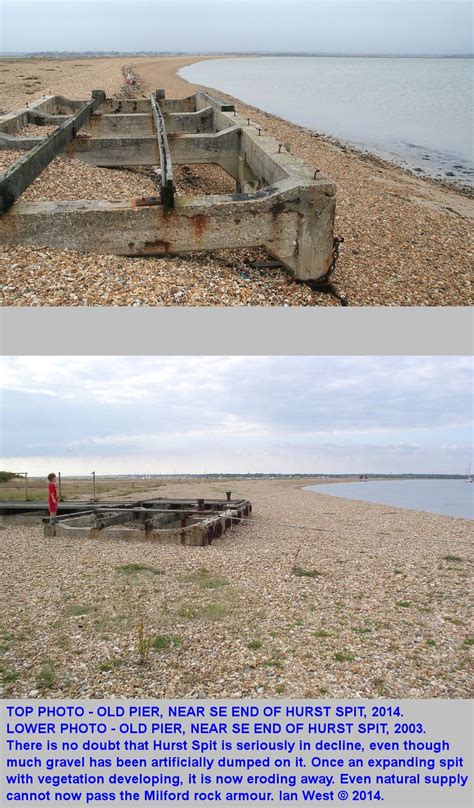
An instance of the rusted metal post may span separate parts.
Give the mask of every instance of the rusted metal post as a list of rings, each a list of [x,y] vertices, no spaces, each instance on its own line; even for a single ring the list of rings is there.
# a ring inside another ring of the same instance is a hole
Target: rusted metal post
[[[96,495],[96,474],[94,470],[91,474],[92,474],[92,500],[95,502],[97,500]]]
[[[61,472],[58,472],[58,501],[62,501],[62,495],[61,476]]]
[[[231,499],[231,493],[232,493],[231,491],[227,491],[226,493],[227,501],[230,501]]]
[[[152,113],[157,133],[160,156],[161,186],[161,192],[162,202],[165,213],[174,208],[174,201],[175,187],[172,168],[171,157],[166,131],[165,122],[157,101],[158,91],[151,95],[151,101]]]
[[[25,501],[28,501],[28,472],[26,472],[24,473],[25,479]]]

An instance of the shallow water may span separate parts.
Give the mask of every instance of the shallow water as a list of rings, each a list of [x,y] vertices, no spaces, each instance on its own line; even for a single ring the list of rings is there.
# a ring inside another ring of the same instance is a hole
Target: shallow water
[[[325,484],[305,487],[304,490],[350,499],[358,500],[450,516],[474,519],[474,484],[467,483],[463,480],[429,480],[387,480],[346,483]]]
[[[473,128],[471,118],[473,63],[472,59],[407,58],[294,57],[260,57],[240,59],[211,60],[184,67],[178,72],[182,77],[194,83],[215,88],[292,122],[341,139],[424,174],[467,185],[474,185],[474,169],[472,147]]]

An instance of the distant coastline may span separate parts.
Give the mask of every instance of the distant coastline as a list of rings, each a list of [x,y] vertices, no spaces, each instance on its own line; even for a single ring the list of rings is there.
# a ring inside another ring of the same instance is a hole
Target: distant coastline
[[[474,53],[447,54],[437,53],[422,54],[418,53],[381,53],[319,52],[263,51],[254,52],[234,51],[204,51],[197,54],[193,51],[178,51],[174,52],[168,51],[163,52],[159,51],[38,51],[34,52],[14,51],[0,51],[0,58],[101,58],[126,56],[131,57],[184,57],[198,55],[218,58],[223,57],[256,57],[275,56],[327,58],[394,58],[401,59],[406,58],[435,59],[466,59],[474,58]]]

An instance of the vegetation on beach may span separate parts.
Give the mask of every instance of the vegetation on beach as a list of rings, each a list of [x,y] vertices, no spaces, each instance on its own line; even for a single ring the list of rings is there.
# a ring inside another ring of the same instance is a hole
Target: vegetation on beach
[[[473,644],[465,595],[470,523],[434,515],[393,510],[387,515],[385,507],[342,500],[336,503],[301,491],[294,480],[254,480],[238,486],[253,501],[256,520],[203,548],[106,541],[54,542],[43,537],[41,526],[8,525],[1,537],[5,552],[0,581],[11,594],[2,607],[0,634],[0,672],[2,693],[11,698],[118,697],[155,698],[238,697],[347,698],[355,696],[401,698],[466,697],[470,687],[468,660]],[[222,482],[168,481],[164,494],[180,497],[208,495]],[[284,526],[288,523],[321,527],[316,540]],[[462,543],[462,561],[441,560],[444,555],[457,555]],[[294,569],[324,575],[299,575]],[[393,571],[403,569],[403,578]]]
[[[154,575],[163,575],[164,572],[152,566],[138,563],[130,563],[116,567],[117,571],[128,575],[140,572],[148,572]]]

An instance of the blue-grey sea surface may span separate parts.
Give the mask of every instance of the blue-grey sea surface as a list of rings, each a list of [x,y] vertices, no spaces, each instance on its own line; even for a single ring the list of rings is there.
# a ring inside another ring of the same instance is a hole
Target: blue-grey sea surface
[[[382,480],[359,482],[326,484],[304,487],[308,491],[350,499],[366,501],[372,503],[427,512],[449,516],[474,519],[474,483],[471,484],[462,479],[430,479],[424,480]]]
[[[290,57],[211,59],[184,67],[178,72],[182,77],[194,83],[225,92],[247,103],[300,125],[345,141],[359,148],[392,160],[414,171],[464,185],[474,185],[472,102],[474,60],[467,58]]]

